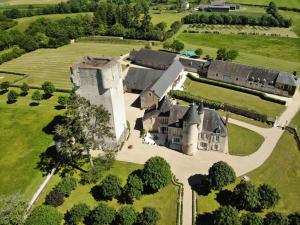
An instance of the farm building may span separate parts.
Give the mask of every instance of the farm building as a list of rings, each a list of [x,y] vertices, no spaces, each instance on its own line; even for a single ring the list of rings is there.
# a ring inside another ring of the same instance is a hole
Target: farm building
[[[212,1],[214,2],[206,3],[200,3],[198,9],[201,11],[218,12],[229,12],[231,10],[236,10],[240,9],[240,5],[239,4],[235,4],[227,3],[224,1]]]

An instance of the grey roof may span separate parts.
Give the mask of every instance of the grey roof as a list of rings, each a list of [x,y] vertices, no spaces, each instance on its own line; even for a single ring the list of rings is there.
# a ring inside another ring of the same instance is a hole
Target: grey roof
[[[184,67],[186,68],[190,68],[197,69],[197,70],[201,69],[207,65],[207,63],[206,62],[194,59],[184,58],[181,57],[179,60]]]
[[[227,134],[227,129],[222,118],[221,118],[215,110],[211,109],[205,108],[204,112],[204,116],[203,125],[202,127],[203,131],[209,132],[218,133],[222,136],[226,136]]]
[[[280,72],[276,80],[276,83],[292,86],[297,86],[297,83],[293,75],[289,73],[285,72]]]
[[[209,68],[208,73],[212,71],[215,72],[227,75],[228,76],[235,78],[236,77],[240,78],[243,80],[254,79],[256,82],[258,79],[261,81],[265,80],[267,84],[275,84],[275,81],[279,73],[278,71],[274,71],[269,69],[259,68],[251,66],[234,63],[228,61],[214,60],[210,64]]]
[[[130,67],[124,81],[124,86],[125,84],[127,88],[134,89],[142,91],[144,90],[160,77],[164,72],[165,71],[150,69],[144,68]]]
[[[100,57],[84,56],[80,61],[79,63],[75,64],[71,67],[72,69],[83,68],[104,68],[104,67],[108,68],[117,63],[119,58],[115,57]]]
[[[181,63],[177,60],[175,60],[172,64],[163,74],[154,84],[150,89],[151,90],[160,98],[163,97],[168,88],[171,86],[178,76],[183,70],[184,69]]]
[[[156,108],[153,108],[145,111],[143,118],[143,120],[147,120],[148,118],[152,118],[159,115],[160,116],[168,116],[170,115],[170,111],[172,107],[173,106],[171,101],[168,96],[166,96],[159,102],[157,110]]]
[[[201,120],[199,115],[198,112],[196,104],[193,103],[189,108],[185,115],[184,115],[182,119],[183,119],[183,121],[189,124],[201,124]]]
[[[172,64],[176,56],[176,54],[174,53],[162,51],[159,51],[148,49],[143,48],[138,51],[133,50],[130,54],[130,59],[135,63],[139,64],[143,64],[143,62],[146,62],[146,64],[151,65],[152,65],[152,68],[160,67],[162,65],[167,68],[168,67]]]

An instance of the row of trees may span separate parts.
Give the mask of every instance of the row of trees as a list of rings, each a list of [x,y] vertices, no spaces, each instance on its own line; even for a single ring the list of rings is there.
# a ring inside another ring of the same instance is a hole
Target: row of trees
[[[228,50],[225,48],[221,48],[217,50],[217,55],[216,59],[225,61],[229,60],[231,61],[237,58],[238,54],[238,51],[234,50]]]

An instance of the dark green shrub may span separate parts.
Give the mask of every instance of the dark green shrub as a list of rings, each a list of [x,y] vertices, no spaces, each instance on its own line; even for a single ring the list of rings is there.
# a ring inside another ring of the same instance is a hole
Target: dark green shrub
[[[262,211],[262,209],[267,209],[275,207],[280,199],[280,196],[278,192],[275,188],[271,186],[266,184],[263,184],[258,187],[259,203],[260,201],[259,207]]]
[[[154,208],[148,207],[144,207],[142,213],[138,214],[137,225],[156,225],[158,221],[159,221],[161,217],[158,211]]]
[[[136,199],[140,199],[141,195],[142,197],[143,189],[143,182],[141,178],[134,174],[132,174],[128,176],[126,185],[124,187],[123,191],[123,195],[125,199],[126,202],[132,202]]]
[[[82,222],[83,222],[84,218],[89,215],[90,211],[89,207],[85,204],[84,203],[81,203],[74,205],[70,210],[69,209],[65,215],[65,218],[66,224],[71,225],[76,225]]]
[[[42,88],[45,94],[46,95],[50,96],[55,92],[55,88],[53,84],[51,82],[47,81],[46,81],[42,84]]]
[[[50,206],[46,205],[43,205],[35,207],[27,219],[25,223],[25,225],[60,225],[62,221],[63,217],[64,216],[60,213],[54,208]]]
[[[54,189],[64,194],[66,197],[70,195],[71,191],[75,190],[77,186],[77,182],[76,178],[68,176],[69,177],[65,177],[56,185]]]
[[[58,103],[59,105],[64,107],[67,103],[68,97],[64,95],[63,96],[59,96],[58,99]]]
[[[23,95],[27,95],[29,90],[30,90],[30,88],[28,84],[24,82],[21,86],[20,88],[22,92]]]
[[[111,207],[110,207],[103,203],[100,203],[91,213],[89,217],[89,221],[91,222],[91,225],[104,225],[111,224],[114,220],[116,215],[116,211]]]
[[[271,213],[267,213],[264,219],[264,225],[288,225],[289,223],[289,222],[288,218],[281,213],[277,212],[269,212]]]
[[[49,192],[47,196],[46,195],[45,203],[52,206],[57,207],[63,204],[64,200],[64,194],[54,189],[50,192]]]
[[[220,161],[216,163],[215,163],[210,167],[208,176],[208,180],[210,188],[216,190],[220,190],[225,186],[231,183],[235,182],[236,178],[235,172],[234,172],[233,168],[226,163],[227,162]]]
[[[289,225],[299,225],[300,223],[300,212],[295,212],[295,213],[288,215],[289,223]]]
[[[116,220],[118,225],[132,225],[136,223],[138,214],[135,209],[131,206],[125,206],[121,208],[117,214]]]
[[[241,225],[241,221],[239,217],[239,213],[237,209],[233,207],[229,206],[222,206],[224,207],[220,207],[220,208],[213,212],[213,225]]]
[[[241,218],[242,224],[243,225],[263,225],[263,219],[257,215],[253,213],[246,213],[248,214],[243,214]]]
[[[96,167],[92,167],[91,169],[86,172],[81,172],[80,175],[80,183],[84,185],[86,184],[90,184],[95,183],[100,180],[100,179],[102,176],[102,170]]]
[[[41,95],[40,91],[36,90],[38,91],[36,91],[33,93],[31,98],[34,102],[39,103],[39,102],[42,98],[42,93]]]
[[[113,175],[107,175],[103,180],[100,185],[99,190],[101,196],[107,199],[110,199],[115,198],[121,195],[122,190],[121,181],[119,178]]]
[[[19,96],[17,92],[14,90],[10,90],[7,95],[7,101],[8,103],[12,103],[16,101],[17,101],[18,96]]]
[[[0,83],[0,90],[3,91],[7,91],[9,87],[10,83],[7,81],[3,81],[5,82]]]

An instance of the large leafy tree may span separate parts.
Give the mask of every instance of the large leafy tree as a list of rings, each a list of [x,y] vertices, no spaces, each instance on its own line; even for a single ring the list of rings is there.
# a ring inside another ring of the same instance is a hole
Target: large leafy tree
[[[132,225],[136,223],[137,218],[138,214],[135,209],[131,206],[125,206],[121,208],[117,215],[117,224],[120,225]]]
[[[136,199],[140,199],[141,195],[142,197],[143,189],[143,182],[141,178],[134,174],[132,174],[128,176],[126,185],[125,186],[123,190],[123,194],[127,202],[132,202]]]
[[[27,204],[24,199],[22,195],[20,193],[17,193],[6,196],[2,195],[0,197],[0,225],[22,225],[24,222],[25,214],[27,206]]]
[[[153,191],[158,191],[162,188],[166,186],[170,183],[172,178],[172,174],[170,166],[166,160],[161,157],[158,156],[150,158],[145,164],[142,173],[142,178],[144,183],[146,187]]]
[[[45,95],[50,96],[55,92],[55,87],[51,82],[47,81],[46,81],[42,84],[42,88],[45,94]]]
[[[289,221],[289,225],[299,225],[300,223],[300,212],[296,212],[291,214],[288,216]]]
[[[100,187],[100,191],[99,189],[101,196],[103,196],[105,198],[112,199],[112,198],[120,196],[122,191],[121,180],[117,177],[113,175],[107,175],[109,176],[105,177],[101,183]]]
[[[220,207],[218,210],[214,211],[213,216],[213,225],[241,225],[241,221],[239,217],[239,213],[237,209],[233,207],[229,206],[223,206],[225,207]]]
[[[116,215],[116,211],[111,207],[110,207],[103,203],[100,203],[91,213],[89,217],[89,219],[91,223],[91,225],[104,225],[111,224],[114,220]]]
[[[33,209],[32,213],[30,215],[27,219],[25,225],[60,225],[62,221],[63,217],[63,215],[59,212],[54,207],[46,205],[42,205]]]
[[[109,112],[102,106],[93,105],[86,99],[75,94],[71,94],[67,103],[65,118],[64,122],[56,127],[55,131],[60,154],[61,154],[61,161],[65,163],[61,165],[77,165],[84,156],[84,153],[87,153],[89,157],[92,168],[94,165],[91,154],[91,150],[99,149],[106,150],[108,149],[105,142],[105,138],[113,138],[110,125],[109,126],[110,116]]]
[[[282,214],[278,212],[271,212],[267,214],[266,215],[264,219],[264,225],[288,225],[289,223],[289,221],[287,217]]]
[[[278,192],[275,188],[271,186],[266,184],[263,184],[258,187],[258,192],[260,205],[260,209],[266,209],[275,207],[280,199],[280,196]]]
[[[241,218],[242,224],[243,225],[263,225],[263,219],[254,213],[246,213],[248,214],[243,214]]]
[[[159,213],[155,208],[149,207],[145,207],[142,212],[143,213],[139,214],[137,221],[137,225],[156,225],[158,221],[159,221],[161,217]]]
[[[210,188],[216,190],[220,190],[225,186],[236,181],[236,175],[232,167],[227,164],[226,162],[220,161],[218,162],[213,164],[211,168],[210,166],[208,177],[208,180]]]
[[[75,205],[65,214],[65,220],[67,225],[76,225],[83,221],[85,217],[89,215],[90,211],[89,207],[85,204],[83,203],[79,203]]]

